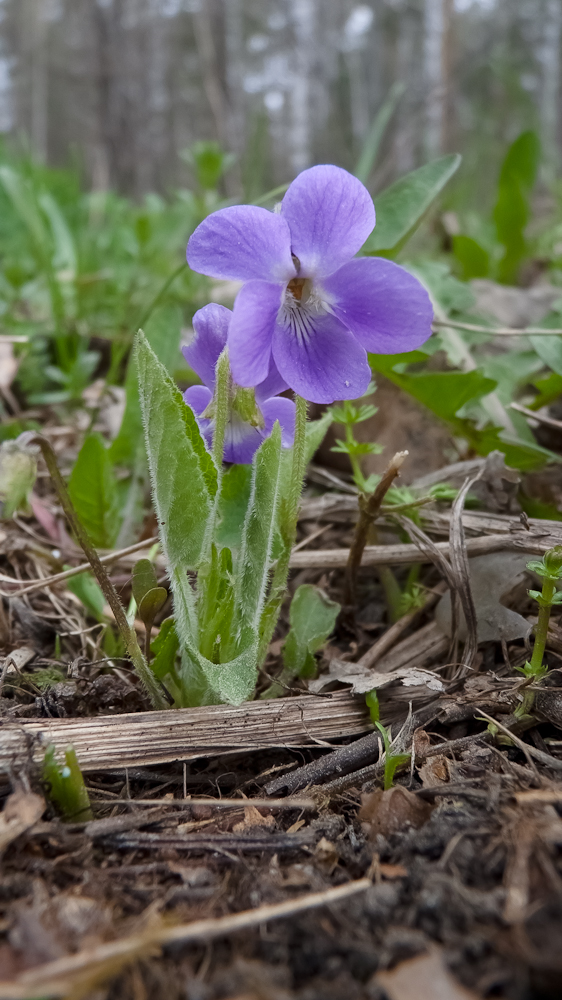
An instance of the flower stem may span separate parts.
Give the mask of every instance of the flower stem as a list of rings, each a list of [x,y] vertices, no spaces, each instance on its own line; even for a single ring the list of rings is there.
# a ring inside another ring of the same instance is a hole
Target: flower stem
[[[29,432],[24,435],[26,443],[39,445],[65,514],[68,521],[91,566],[92,570],[113,613],[117,626],[136,671],[147,692],[153,707],[157,709],[165,709],[169,707],[157,681],[147,664],[139,645],[133,628],[129,626],[124,608],[114,587],[74,508],[65,482],[58,467],[55,453],[49,441],[41,435]]]
[[[260,642],[257,661],[261,663],[264,659],[278,619],[279,609],[285,594],[291,553],[295,540],[299,509],[306,467],[306,445],[307,401],[301,397],[295,396],[296,409],[294,441],[292,451],[291,477],[286,506],[281,518],[279,527],[283,543],[283,550],[276,563],[270,587],[270,595],[262,615],[260,625]]]
[[[296,529],[306,467],[306,428],[308,404],[304,398],[296,395],[295,400],[296,405],[295,430],[293,449],[293,457],[291,475],[290,508],[290,516],[293,522],[292,528],[293,532],[293,543]]]
[[[546,645],[548,629],[552,605],[552,599],[556,590],[556,584],[554,580],[546,578],[543,580],[542,595],[542,601],[539,610],[532,656],[530,663],[531,673],[537,676],[541,671],[543,658]]]
[[[229,414],[230,390],[231,382],[229,360],[226,347],[217,360],[215,371],[215,387],[213,403],[215,413],[214,418],[213,454],[220,478],[223,461],[225,437]]]

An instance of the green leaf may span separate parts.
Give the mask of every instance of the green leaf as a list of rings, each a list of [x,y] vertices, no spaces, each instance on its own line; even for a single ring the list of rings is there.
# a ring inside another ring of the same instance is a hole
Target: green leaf
[[[105,621],[104,609],[107,602],[99,585],[90,572],[85,572],[69,579],[66,584],[68,589],[72,593],[79,599],[90,614],[100,622]],[[65,566],[64,569],[69,569],[69,566]]]
[[[151,628],[157,614],[161,611],[165,604],[168,596],[167,590],[162,587],[155,587],[147,592],[142,599],[138,608],[138,612],[141,619],[147,628]]]
[[[244,650],[234,660],[223,664],[214,664],[200,654],[184,651],[182,659],[182,670],[183,706],[188,707],[223,703],[237,705],[251,698],[254,693],[258,674],[257,655],[257,645],[250,640]]]
[[[181,642],[196,648],[197,630],[194,593],[187,576],[187,571],[197,569],[202,558],[208,519],[212,512],[217,485],[217,469],[205,446],[192,411],[184,402],[181,394],[150,347],[144,335],[140,332],[135,343],[141,408],[145,430],[145,439],[160,537],[166,558],[174,597],[176,626]]]
[[[67,222],[57,202],[49,192],[42,192],[38,198],[38,202],[49,222],[52,234],[54,246],[53,261],[53,267],[58,270],[66,271],[68,273],[67,280],[75,278],[78,266],[76,244]]]
[[[546,336],[534,335],[529,338],[532,345],[537,354],[543,363],[557,375],[562,377],[562,336]],[[561,323],[561,315],[558,313],[553,313],[540,325],[546,329],[555,329],[560,327]]]
[[[375,199],[377,218],[377,225],[362,248],[364,253],[390,256],[396,253],[410,237],[418,226],[429,209],[460,165],[461,157],[457,154],[450,154],[429,163],[398,180],[378,195]]]
[[[130,356],[125,379],[126,405],[120,429],[109,450],[111,461],[116,464],[132,467],[135,463],[139,449],[143,444],[143,430],[139,396],[135,354]],[[182,318],[180,307],[167,305],[156,309],[146,324],[145,336],[148,342],[159,360],[169,373],[176,367],[178,360]]]
[[[488,252],[474,239],[465,235],[455,235],[452,240],[453,254],[461,269],[461,277],[465,282],[474,278],[487,277],[490,270],[490,260]]]
[[[532,383],[538,391],[538,395],[528,407],[534,410],[538,410],[548,405],[558,399],[562,394],[562,375],[558,374],[554,372],[550,372],[547,376],[541,378],[533,379]]]
[[[20,510],[24,514],[30,513],[29,498],[35,484],[37,473],[37,461],[35,448],[22,445],[17,441],[7,440],[0,445],[0,518],[10,519]]]
[[[138,608],[147,593],[158,586],[156,572],[153,564],[148,558],[144,558],[137,561],[133,569],[132,578],[132,592]]]
[[[395,371],[396,365],[404,360],[409,355],[392,355],[388,356],[370,355],[369,359],[373,369],[383,374],[397,385],[402,388],[442,419],[456,425],[456,414],[469,400],[478,399],[495,389],[497,382],[487,378],[477,370],[466,372],[426,372],[418,374],[409,374]],[[416,361],[418,352],[412,352],[412,361]]]
[[[498,278],[501,283],[516,284],[520,265],[526,253],[525,229],[529,218],[530,208],[530,195],[535,182],[540,159],[540,145],[537,135],[531,131],[526,131],[520,135],[510,147],[503,162],[498,185],[498,196],[493,215],[499,241],[505,248],[504,256],[499,264]]]
[[[378,155],[380,144],[388,124],[406,88],[404,83],[398,81],[393,84],[387,96],[374,119],[364,142],[360,157],[354,172],[356,177],[366,185]]]
[[[211,456],[207,451],[192,410],[184,403],[181,394],[152,350],[143,334],[139,333],[136,343],[136,351],[141,409],[155,505],[161,538],[170,566],[185,570],[198,568],[207,520],[217,488],[217,471]]]
[[[234,550],[239,549],[242,541],[242,530],[250,497],[252,476],[252,467],[248,465],[233,465],[224,472],[221,485],[221,496],[219,504],[219,520],[217,534],[217,544],[221,547],[225,547]]]
[[[107,548],[111,547],[116,537],[119,526],[116,486],[109,454],[100,436],[93,433],[85,439],[69,478],[68,487],[71,498],[77,513],[93,544],[97,547]]]
[[[245,620],[257,633],[260,617],[266,601],[280,498],[281,446],[281,431],[277,422],[272,433],[260,446],[253,459],[251,492],[242,537],[242,547],[237,572],[237,601]]]
[[[161,624],[159,633],[151,643],[151,650],[154,655],[150,664],[150,668],[159,680],[163,680],[169,674],[174,674],[174,668],[176,657],[179,647],[179,640],[177,634],[173,617],[169,617]]]
[[[340,610],[340,605],[329,599],[323,591],[313,585],[305,584],[298,587],[292,599],[289,613],[290,629],[283,650],[283,659],[285,667],[300,677],[313,677],[316,673],[316,662],[314,654],[320,650],[333,630]]]
[[[328,410],[317,420],[308,422],[306,428],[305,459],[306,466],[311,461],[315,453],[321,445],[333,421],[333,414]]]

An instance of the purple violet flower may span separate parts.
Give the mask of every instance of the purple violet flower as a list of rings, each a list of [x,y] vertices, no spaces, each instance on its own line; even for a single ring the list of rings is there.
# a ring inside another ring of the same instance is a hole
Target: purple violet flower
[[[251,463],[254,454],[261,443],[272,431],[275,421],[279,421],[282,433],[282,443],[285,448],[293,445],[295,418],[295,402],[277,394],[288,388],[271,362],[266,378],[255,389],[255,405],[248,388],[242,389],[233,382],[231,400],[231,413],[226,430],[224,452],[224,462],[244,464]],[[212,401],[215,382],[215,365],[226,344],[233,313],[223,306],[212,303],[199,310],[193,317],[194,339],[182,352],[188,364],[199,376],[205,384],[191,386],[185,392],[183,398],[193,411],[200,430],[210,450],[212,444],[214,421],[204,416],[205,411]]]
[[[366,352],[390,354],[413,350],[430,337],[433,312],[428,294],[414,276],[392,262],[378,256],[353,259],[375,226],[375,210],[369,192],[358,179],[337,166],[323,165],[304,170],[289,186],[277,214],[255,206],[231,206],[209,215],[188,240],[187,259],[191,268],[214,278],[245,281],[236,299],[228,336],[229,355],[233,377],[240,386],[256,386],[268,376],[272,359],[282,378],[293,390],[313,402],[324,403],[359,397],[366,391],[371,375]]]

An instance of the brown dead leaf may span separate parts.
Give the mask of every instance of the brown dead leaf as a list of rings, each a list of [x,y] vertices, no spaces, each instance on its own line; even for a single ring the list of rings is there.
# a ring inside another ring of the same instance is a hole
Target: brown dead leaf
[[[427,759],[425,763],[417,770],[422,782],[423,787],[432,787],[436,785],[449,782],[450,778],[449,761],[447,757],[443,755],[438,755]]]
[[[299,819],[288,828],[287,833],[294,833],[298,831],[301,827],[305,825],[306,821],[303,819]]]
[[[408,875],[408,870],[403,865],[397,864],[380,863],[378,870],[382,878],[389,880],[393,880],[405,877]]]
[[[433,949],[429,952],[403,962],[390,971],[383,971],[376,974],[375,982],[383,988],[391,1000],[478,1000],[478,995],[458,982],[449,971],[445,964],[441,950]]]
[[[233,832],[239,833],[255,827],[263,827],[271,829],[275,826],[275,820],[271,813],[265,816],[255,807],[250,805],[244,807],[244,821],[236,824],[233,828]]]
[[[328,874],[332,873],[337,865],[339,858],[337,850],[334,844],[326,838],[322,837],[316,846],[314,853],[314,857],[317,864],[322,870]]]
[[[374,838],[379,834],[387,836],[409,826],[417,829],[424,825],[430,817],[433,807],[430,803],[425,802],[409,791],[401,786],[396,786],[388,790],[383,791],[379,789],[373,792],[362,796],[362,804],[359,814],[360,821],[365,824],[369,838]]]
[[[8,797],[3,811],[0,815],[0,854],[5,850],[7,846],[40,819],[45,809],[45,800],[40,796],[22,789],[18,789]]]

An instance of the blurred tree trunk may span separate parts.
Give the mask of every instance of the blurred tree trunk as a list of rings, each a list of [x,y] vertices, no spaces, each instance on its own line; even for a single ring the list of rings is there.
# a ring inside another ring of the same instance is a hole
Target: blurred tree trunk
[[[314,62],[316,43],[316,0],[289,0],[290,10],[294,41],[293,64],[293,76],[290,94],[291,123],[288,141],[292,171],[296,174],[310,165],[311,161],[311,73]]]
[[[32,148],[35,155],[42,161],[47,160],[48,146],[48,117],[47,26],[45,0],[21,0],[21,37],[23,62],[25,67],[20,79],[20,102],[27,106],[27,125]]]
[[[223,148],[227,148],[228,143],[227,126],[228,109],[221,66],[218,53],[216,23],[219,17],[219,13],[216,0],[201,0],[199,10],[194,13],[195,36],[203,83],[206,96],[213,117],[217,139]]]
[[[540,58],[542,70],[542,85],[540,106],[542,139],[543,147],[547,161],[548,172],[553,180],[559,165],[560,89],[561,85],[560,62],[560,51],[562,40],[562,0],[546,0],[542,26],[543,30],[542,44],[540,48]]]
[[[447,109],[450,84],[450,71],[451,21],[453,9],[453,0],[425,0],[425,28],[424,51],[425,72],[427,92],[425,140],[424,145],[427,158],[432,159],[440,155],[446,147],[447,135]]]

